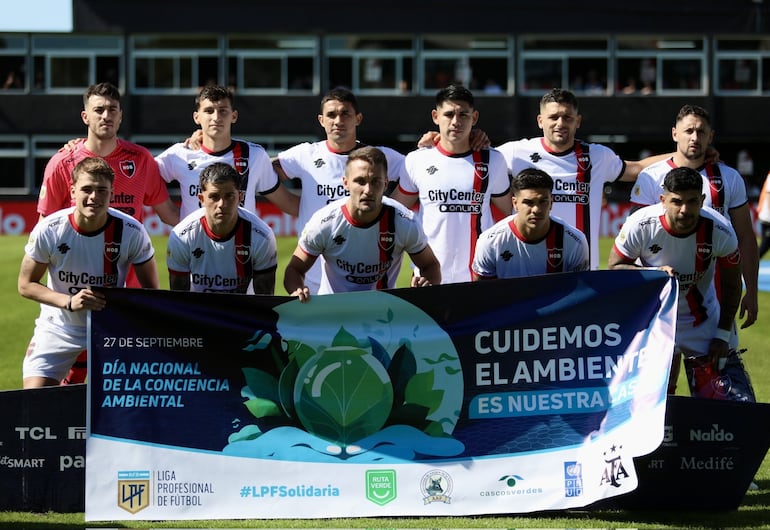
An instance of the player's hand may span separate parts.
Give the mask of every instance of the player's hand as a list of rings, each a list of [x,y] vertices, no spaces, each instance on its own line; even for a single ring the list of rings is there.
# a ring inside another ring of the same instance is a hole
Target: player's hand
[[[486,133],[482,130],[478,129],[472,129],[470,133],[469,140],[471,149],[475,151],[490,147],[491,143],[489,138]]]
[[[704,164],[715,164],[719,162],[720,158],[719,153],[713,146],[709,145],[706,150],[705,155]]]
[[[203,136],[202,129],[198,129],[191,134],[191,136],[184,141],[184,146],[191,150],[198,150],[201,148],[203,141]]]
[[[434,147],[438,142],[440,138],[440,133],[437,131],[429,131],[424,133],[418,142],[417,145],[418,148]]]
[[[66,142],[59,150],[61,152],[66,152],[70,153],[74,152],[80,143],[85,141],[85,138],[74,138]]]
[[[106,307],[106,299],[103,293],[96,292],[88,288],[81,290],[70,298],[70,307],[72,311],[90,310],[95,311],[100,311]]]
[[[726,359],[729,352],[729,344],[723,340],[717,338],[713,338],[710,343],[708,352],[709,358],[717,372],[723,367],[725,361],[719,361],[722,359]]]
[[[670,276],[668,277],[675,277],[676,275],[676,271],[670,266],[668,265],[665,265],[657,267],[657,271],[658,270],[665,272]]]
[[[756,294],[753,296],[747,293],[742,299],[739,312],[739,319],[745,319],[739,329],[744,329],[749,327],[755,323],[758,315],[758,300]]]
[[[307,303],[311,297],[308,286],[304,286],[297,289],[291,293],[291,296],[296,296],[301,303]]]
[[[432,285],[430,281],[426,277],[418,276],[412,276],[410,280],[410,287],[423,287]]]

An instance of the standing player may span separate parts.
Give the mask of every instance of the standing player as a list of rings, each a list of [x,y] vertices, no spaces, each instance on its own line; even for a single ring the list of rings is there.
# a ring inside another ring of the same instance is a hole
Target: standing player
[[[703,209],[704,195],[701,175],[689,166],[669,170],[664,179],[661,203],[645,207],[630,215],[616,239],[609,260],[609,269],[633,269],[637,267],[656,267],[678,279],[679,291],[675,345],[676,351],[682,353],[692,396],[755,402],[754,393],[738,352],[728,346],[733,323],[741,298],[740,252],[736,235],[727,221],[711,209]],[[715,273],[719,269],[719,298],[715,284]]]
[[[305,281],[305,275],[320,255],[325,257],[319,294],[394,288],[400,268],[403,255],[406,251],[421,271],[422,276],[414,276],[410,282],[413,287],[439,284],[441,280],[440,266],[414,213],[383,195],[388,184],[386,156],[378,148],[362,147],[349,153],[342,181],[348,197],[325,206],[313,215],[305,227],[285,272],[284,285],[288,293],[306,303],[312,294]]]
[[[589,253],[588,244],[584,234],[551,215],[553,180],[545,171],[529,168],[516,175],[511,182],[512,198],[515,214],[505,218],[481,234],[476,245],[472,268],[474,280],[520,277],[550,273],[583,271],[589,269]]]
[[[640,172],[631,194],[631,201],[639,206],[658,203],[664,177],[672,168],[687,167],[695,169],[702,175],[705,204],[715,209],[729,220],[738,238],[742,260],[742,273],[746,291],[741,303],[739,317],[744,319],[741,329],[748,327],[756,321],[758,310],[758,254],[756,236],[753,229],[745,183],[741,175],[734,169],[720,162],[706,163],[706,151],[714,136],[709,113],[704,108],[693,105],[684,105],[679,111],[671,133],[677,149],[672,156],[654,164]],[[737,347],[737,334],[732,341],[732,346]]]
[[[434,149],[419,149],[408,154],[405,161],[406,173],[391,196],[410,209],[420,200],[420,215],[426,235],[441,265],[442,280],[445,284],[472,281],[471,264],[478,235],[494,224],[490,204],[494,204],[504,215],[510,215],[512,206],[507,171],[504,160],[500,153],[492,149],[471,150],[470,131],[480,116],[475,108],[473,94],[461,85],[451,85],[436,93],[436,107],[432,111],[432,120],[439,128],[439,140]]]
[[[280,183],[272,168],[269,156],[261,146],[247,141],[232,138],[232,125],[237,122],[238,113],[233,106],[233,95],[225,86],[211,85],[203,88],[195,98],[193,121],[201,127],[202,134],[200,149],[189,149],[182,143],[175,144],[156,157],[162,178],[167,182],[177,181],[180,185],[182,203],[181,216],[185,217],[199,208],[199,184],[201,172],[209,165],[219,162],[231,164],[241,176],[242,206],[256,215],[256,195],[261,194],[282,210],[291,215],[297,215],[299,199]]]
[[[170,233],[166,256],[171,290],[203,292],[230,292],[245,293],[252,282],[254,294],[274,295],[275,275],[277,264],[276,241],[271,228],[254,214],[239,206],[243,199],[239,174],[231,165],[219,162],[206,166],[200,175],[198,199],[203,206],[186,217]]]
[[[297,230],[300,234],[313,213],[332,202],[347,197],[349,193],[342,182],[349,153],[354,149],[364,146],[357,138],[357,128],[363,119],[356,97],[351,91],[343,88],[335,88],[323,96],[317,118],[326,135],[326,140],[310,143],[302,143],[280,153],[273,161],[273,165],[278,175],[285,180],[298,179],[301,183],[301,194],[299,200]],[[388,169],[387,178],[392,181],[396,181],[404,175],[404,156],[392,149],[385,147],[379,147],[386,157]],[[312,294],[316,294],[320,285],[322,260],[318,261],[305,275],[305,283]]]
[[[538,127],[543,130],[543,137],[508,142],[496,148],[504,155],[510,175],[516,175],[525,168],[532,167],[543,170],[554,179],[553,214],[584,233],[589,243],[591,269],[599,269],[599,228],[605,183],[616,181],[633,181],[644,167],[668,155],[661,155],[647,158],[638,162],[624,161],[608,147],[576,139],[576,133],[583,119],[578,110],[578,102],[573,93],[562,89],[553,89],[542,97],[537,118]]]
[[[129,266],[133,264],[140,286],[158,289],[159,284],[153,249],[148,235],[142,225],[133,218],[109,206],[113,193],[114,173],[107,161],[97,158],[85,158],[75,166],[72,177],[71,196],[75,206],[61,210],[40,220],[33,230],[25,249],[18,280],[18,290],[23,297],[39,302],[41,309],[23,365],[23,387],[28,388],[58,385],[87,343],[86,310],[102,310],[105,306],[105,297],[93,287],[119,287],[124,285]],[[47,271],[48,276],[45,286],[41,281]]]

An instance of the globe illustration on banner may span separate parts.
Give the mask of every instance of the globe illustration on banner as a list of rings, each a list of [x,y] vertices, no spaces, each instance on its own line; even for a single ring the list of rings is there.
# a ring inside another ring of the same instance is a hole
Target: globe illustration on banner
[[[231,436],[223,452],[231,455],[278,459],[286,458],[316,461],[383,462],[397,460],[415,460],[454,456],[463,452],[465,446],[451,436],[458,420],[463,398],[463,378],[458,354],[448,334],[429,316],[420,309],[389,293],[373,291],[332,296],[314,296],[307,305],[294,300],[273,308],[278,315],[277,332],[290,361],[277,380],[265,384],[266,374],[247,373],[247,384],[242,393],[247,399],[246,405],[255,416],[282,415],[292,424],[266,429],[259,425],[247,425]],[[260,383],[248,385],[249,379]]]

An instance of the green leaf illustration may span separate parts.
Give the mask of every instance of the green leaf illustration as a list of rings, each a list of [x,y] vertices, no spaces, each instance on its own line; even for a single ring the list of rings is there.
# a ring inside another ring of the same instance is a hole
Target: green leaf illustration
[[[259,398],[255,398],[245,402],[247,409],[257,418],[261,418],[269,416],[281,416],[282,412],[276,403],[267,399]]]
[[[405,401],[409,403],[419,403],[428,407],[431,413],[439,408],[443,399],[444,391],[439,389],[437,390],[433,388],[434,382],[434,375],[432,371],[418,373],[408,381],[405,393]]]
[[[276,378],[264,371],[250,367],[243,367],[242,370],[249,388],[257,398],[265,398],[275,402],[279,402],[278,382]]]

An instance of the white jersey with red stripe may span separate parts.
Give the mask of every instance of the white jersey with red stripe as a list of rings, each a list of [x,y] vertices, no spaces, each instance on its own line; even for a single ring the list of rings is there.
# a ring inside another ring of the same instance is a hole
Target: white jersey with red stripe
[[[583,233],[566,224],[561,220],[552,216],[549,231],[545,236],[537,240],[529,241],[519,232],[514,221],[517,213],[503,219],[481,234],[477,243],[473,263],[473,271],[479,276],[487,278],[511,278],[562,272],[573,272],[589,270],[589,252],[587,240]]]
[[[302,251],[311,256],[324,256],[324,263],[319,294],[386,289],[395,287],[402,261],[403,253],[416,254],[424,250],[429,244],[418,220],[413,212],[394,200],[384,196],[382,212],[375,221],[365,225],[358,224],[350,215],[346,207],[347,199],[341,199],[323,207],[311,217],[300,236],[299,245]]]
[[[254,214],[243,208],[238,208],[238,221],[232,232],[226,237],[219,237],[211,231],[205,217],[205,208],[200,208],[183,219],[172,231],[169,236],[167,251],[167,266],[171,275],[190,275],[190,290],[194,292],[230,292],[245,293],[255,274],[277,268],[276,240],[272,231],[266,223]]]
[[[31,233],[24,252],[36,262],[46,264],[48,275],[46,285],[55,292],[74,294],[84,288],[101,287],[124,287],[129,265],[138,265],[154,258],[154,250],[148,234],[142,224],[132,217],[112,208],[108,208],[108,221],[102,229],[92,233],[81,232],[76,226],[73,218],[75,207],[70,207],[54,213],[40,220]],[[87,310],[72,312],[45,304],[41,304],[40,320],[75,334],[85,332]]]
[[[510,189],[504,158],[493,148],[453,155],[438,146],[434,148],[419,149],[408,154],[405,161],[406,175],[399,181],[399,190],[405,194],[418,196],[420,208],[419,215],[429,242],[441,266],[442,283],[453,283],[472,281],[471,267],[475,246],[479,235],[494,224],[490,204],[491,198],[507,194]]]
[[[664,207],[659,203],[639,209],[629,216],[615,240],[614,249],[621,256],[630,260],[639,259],[642,266],[649,267],[671,266],[676,272],[679,285],[677,328],[677,345],[684,350],[696,354],[705,354],[716,330],[720,315],[720,307],[714,282],[717,260],[722,268],[738,266],[740,261],[737,238],[731,226],[720,214],[707,207],[702,209],[697,227],[692,234],[685,236],[672,234],[664,214]]]
[[[601,214],[605,184],[616,180],[622,176],[625,170],[625,163],[614,151],[603,145],[576,140],[573,147],[565,152],[555,153],[546,148],[543,137],[508,142],[496,148],[503,154],[511,175],[515,176],[525,168],[536,168],[544,171],[552,177],[554,181],[552,213],[585,234],[589,244],[591,269],[599,269],[599,245]]]
[[[300,180],[302,187],[297,225],[297,230],[300,234],[304,227],[314,213],[328,204],[349,195],[343,186],[342,181],[349,152],[336,152],[331,149],[326,140],[311,143],[304,142],[278,154],[278,158],[283,170],[289,178]],[[377,147],[385,154],[388,165],[388,179],[396,182],[404,173],[404,155],[390,148]],[[322,263],[320,258],[306,274],[306,281],[311,288],[320,285]],[[366,144],[357,144],[355,148],[364,146]]]
[[[711,207],[729,220],[729,210],[743,206],[749,201],[743,177],[734,169],[722,163],[716,164],[707,164],[697,169],[703,178],[705,199],[704,204]],[[677,167],[672,157],[651,165],[641,171],[631,193],[631,202],[640,205],[649,205],[659,203],[660,197],[663,192],[663,181],[668,172]]]
[[[245,140],[233,139],[231,145],[221,152],[212,152],[202,147],[198,150],[192,150],[179,143],[171,146],[155,158],[163,180],[169,183],[175,181],[180,184],[181,201],[180,216],[182,220],[200,207],[198,196],[200,189],[199,180],[201,172],[208,166],[217,162],[227,163],[235,168],[243,179],[241,188],[244,192],[243,207],[256,215],[256,193],[268,194],[276,190],[280,184],[269,157],[262,146]]]

